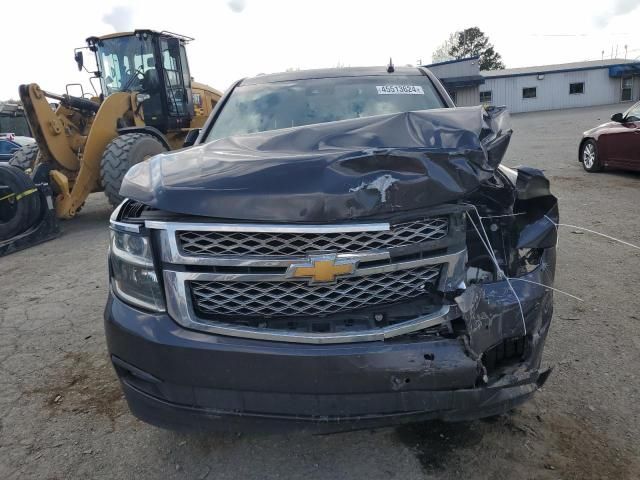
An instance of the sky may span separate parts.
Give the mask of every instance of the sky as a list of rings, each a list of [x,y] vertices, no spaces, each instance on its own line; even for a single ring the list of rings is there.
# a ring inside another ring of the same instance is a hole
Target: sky
[[[78,71],[73,58],[73,47],[85,46],[85,37],[138,28],[173,31],[196,38],[188,47],[191,74],[197,80],[224,91],[233,82],[242,77],[287,70],[344,66],[386,65],[391,57],[396,65],[430,63],[433,50],[453,32],[476,25],[487,34],[508,68],[600,59],[615,56],[624,58],[626,45],[628,58],[640,57],[640,0],[579,1],[541,0],[530,2],[485,0],[446,2],[416,0],[217,0],[182,2],[159,0],[102,0],[98,2],[66,0],[63,8],[55,1],[27,0],[21,7],[37,13],[24,21],[4,22],[0,31],[0,49],[4,58],[0,72],[0,100],[16,98],[19,84],[36,82],[46,91],[64,93],[66,84],[82,83],[89,92],[88,73]]]

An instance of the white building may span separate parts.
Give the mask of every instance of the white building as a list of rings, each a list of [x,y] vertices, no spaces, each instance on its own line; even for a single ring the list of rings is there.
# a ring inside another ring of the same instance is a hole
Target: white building
[[[464,70],[466,77],[473,76],[472,69],[477,67],[477,57],[426,66],[441,79],[459,106],[475,105],[479,103],[494,105],[506,105],[512,113],[601,105],[640,100],[640,61],[613,59],[562,64],[477,72],[482,77],[481,81],[476,80],[475,85],[460,86],[460,71]]]

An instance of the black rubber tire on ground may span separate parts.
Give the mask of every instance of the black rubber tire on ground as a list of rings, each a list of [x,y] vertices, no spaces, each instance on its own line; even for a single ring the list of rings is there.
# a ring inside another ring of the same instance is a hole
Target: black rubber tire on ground
[[[164,145],[154,137],[143,133],[131,133],[118,136],[108,144],[101,159],[100,178],[106,196],[110,204],[114,207],[118,205],[123,199],[119,194],[120,187],[123,179],[130,167],[155,155],[167,151]]]
[[[4,198],[0,201],[0,241],[7,240],[23,232],[35,224],[41,218],[41,196],[30,177],[19,168],[8,165],[0,165],[0,185],[7,186],[10,193],[6,193],[2,196],[13,195],[12,197]],[[4,193],[7,189],[3,189]]]
[[[22,147],[14,153],[12,157],[9,161],[9,164],[15,167],[19,168],[24,171],[28,169],[32,169],[34,165],[39,153],[39,149],[37,143],[33,143]]]
[[[603,167],[599,159],[597,145],[595,141],[591,139],[589,139],[582,143],[580,150],[580,160],[585,170],[590,173],[602,171]]]

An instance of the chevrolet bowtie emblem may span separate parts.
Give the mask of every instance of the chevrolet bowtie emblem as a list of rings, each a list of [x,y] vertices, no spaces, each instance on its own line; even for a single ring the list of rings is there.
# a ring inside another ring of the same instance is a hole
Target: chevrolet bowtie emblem
[[[309,278],[311,283],[318,283],[335,282],[337,277],[352,274],[357,266],[357,260],[350,258],[339,258],[335,255],[309,255],[308,262],[290,265],[287,271],[287,276],[294,278]]]

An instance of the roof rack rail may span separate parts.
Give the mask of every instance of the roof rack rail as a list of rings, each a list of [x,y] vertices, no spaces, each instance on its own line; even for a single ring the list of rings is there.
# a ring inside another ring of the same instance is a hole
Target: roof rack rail
[[[184,35],[169,31],[165,30],[163,30],[159,33],[163,34],[170,35],[181,39],[186,42],[194,41],[196,39],[195,38]]]

